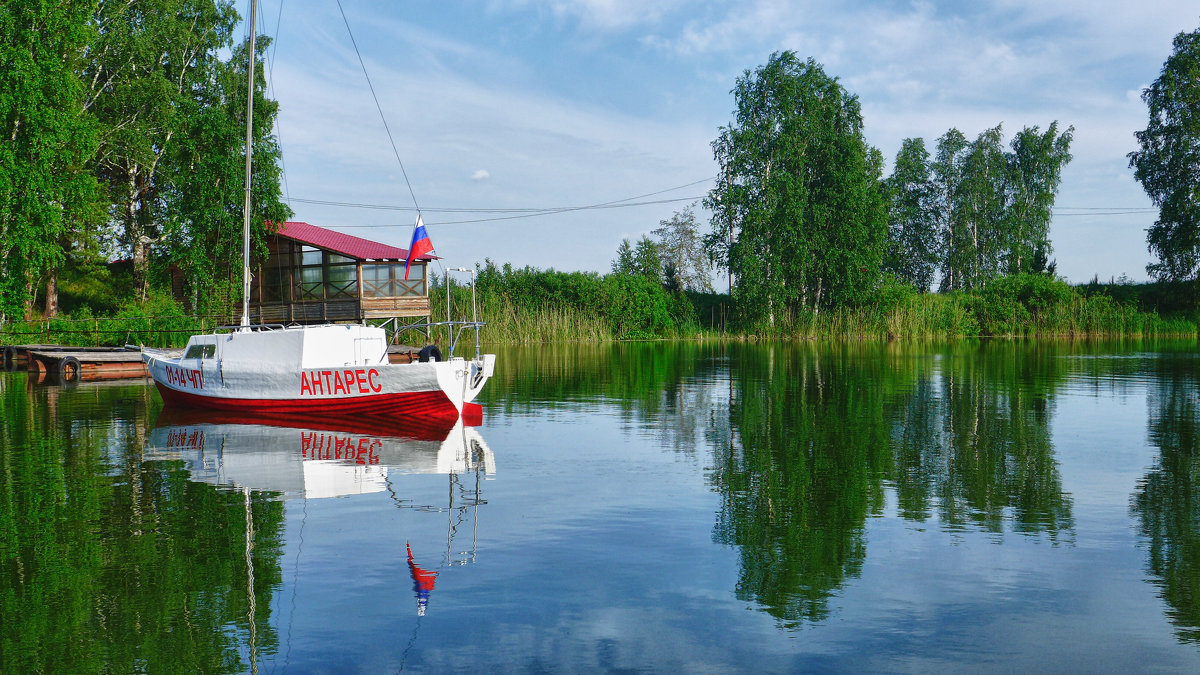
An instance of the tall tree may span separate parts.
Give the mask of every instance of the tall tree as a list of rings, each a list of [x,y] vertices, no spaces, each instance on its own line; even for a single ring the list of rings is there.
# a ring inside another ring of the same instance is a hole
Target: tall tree
[[[69,239],[69,233],[94,216],[99,196],[95,179],[84,168],[96,150],[96,127],[83,111],[84,92],[77,75],[95,29],[89,22],[95,0],[69,0],[55,3],[41,2],[7,3],[0,11],[0,321],[16,314],[30,315],[34,291],[44,275],[60,266],[64,256],[63,242]]]
[[[244,195],[245,138],[248,54],[246,41],[234,49],[229,61],[209,63],[202,72],[201,84],[179,103],[186,120],[176,137],[163,172],[162,209],[164,259],[183,271],[195,309],[204,312],[222,312],[241,303],[240,281]],[[261,57],[256,63],[253,135],[252,212],[251,216],[252,246],[259,256],[265,255],[265,237],[270,227],[287,219],[291,212],[281,201],[280,148],[271,132],[279,104],[266,98],[266,87]],[[256,50],[265,53],[270,41],[259,36]]]
[[[1179,34],[1174,38],[1172,54],[1168,57],[1159,76],[1141,95],[1149,110],[1149,121],[1146,129],[1135,133],[1140,148],[1128,155],[1136,177],[1159,210],[1159,216],[1147,232],[1148,248],[1159,260],[1147,266],[1148,273],[1161,280],[1179,280],[1196,279],[1196,296],[1200,301],[1200,277],[1197,272],[1200,261],[1200,29]]]
[[[633,249],[628,238],[622,240],[617,249],[616,256],[612,263],[611,272],[614,274],[635,274],[633,253]]]
[[[943,291],[979,288],[999,275],[1046,270],[1051,247],[1048,235],[1053,205],[1061,179],[1062,169],[1071,158],[1069,148],[1074,130],[1071,126],[1059,134],[1057,120],[1043,133],[1036,127],[1026,127],[1012,139],[1009,152],[1005,150],[1001,125],[985,130],[971,143],[956,129],[949,130],[938,142],[937,155],[932,164],[935,210],[942,241],[941,276],[940,287]]]
[[[956,128],[950,128],[937,142],[936,155],[932,165],[934,198],[938,214],[937,221],[941,239],[942,256],[940,290],[950,291],[962,288],[964,271],[967,266],[965,259],[965,235],[961,227],[963,220],[959,215],[960,195],[963,172],[963,155],[969,144],[964,134]]]
[[[962,220],[960,246],[960,260],[965,265],[960,274],[963,289],[979,288],[985,281],[998,275],[999,266],[1007,239],[1004,229],[1006,222],[1006,195],[1007,161],[1003,148],[1001,124],[982,132],[968,148],[963,163],[963,171],[959,194],[960,206],[956,212]]]
[[[922,291],[928,291],[933,280],[941,248],[930,157],[922,138],[909,138],[904,140],[892,173],[886,183],[890,202],[888,246],[883,269]]]
[[[645,277],[658,285],[663,282],[663,259],[658,244],[645,235],[638,242],[633,251],[633,265],[635,273]]]
[[[658,247],[664,259],[664,267],[673,270],[674,274],[667,274],[668,280],[674,276],[682,289],[700,292],[712,292],[712,282],[709,274],[710,264],[697,228],[693,206],[689,205],[674,213],[670,219],[660,221],[660,227],[651,232],[659,239]]]
[[[102,123],[103,131],[97,166],[98,175],[108,184],[112,202],[111,216],[117,241],[134,261],[135,276],[144,293],[151,245],[160,237],[164,187],[160,178],[176,142],[195,111],[186,104],[214,83],[210,72],[219,60],[219,50],[229,48],[238,17],[231,0],[147,0],[141,1],[99,0],[94,20],[100,31],[84,73],[89,89],[85,106]]]
[[[1010,274],[1036,271],[1040,261],[1042,267],[1052,250],[1049,239],[1049,228],[1054,202],[1061,179],[1062,169],[1072,159],[1069,150],[1074,131],[1073,125],[1059,134],[1056,120],[1041,134],[1037,126],[1027,127],[1015,135],[1010,144],[1012,151],[1008,156],[1009,232],[1010,242],[1004,263],[1005,271]]]
[[[805,307],[813,310],[862,300],[877,281],[886,238],[886,213],[881,182],[882,158],[865,143],[859,101],[812,59],[801,61],[792,51],[773,54],[766,65],[743,74],[735,83],[735,121],[721,129],[711,148],[721,168],[717,183],[704,202],[715,215],[713,233],[707,240],[714,259],[723,261],[740,281],[733,293],[742,310],[773,323],[777,312]]]

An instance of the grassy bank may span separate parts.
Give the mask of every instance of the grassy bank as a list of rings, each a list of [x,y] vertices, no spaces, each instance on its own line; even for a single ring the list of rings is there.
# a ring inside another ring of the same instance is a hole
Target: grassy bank
[[[130,302],[118,308],[113,316],[94,316],[86,306],[50,319],[37,319],[30,321],[9,321],[0,328],[0,344],[58,344],[76,346],[121,346],[127,344],[138,344],[154,347],[183,347],[189,336],[201,332],[210,332],[214,327],[231,323],[229,317],[198,317],[185,314],[181,306],[168,297],[158,295],[144,303]]]
[[[488,341],[515,343],[657,338],[738,337],[785,339],[883,339],[1024,336],[1032,337],[1196,335],[1197,324],[1179,312],[1168,317],[1103,292],[1085,292],[1051,276],[1028,274],[999,278],[981,291],[943,294],[919,292],[906,285],[886,283],[868,305],[819,311],[781,311],[772,320],[747,320],[727,294],[674,294],[640,277],[625,275],[597,275],[490,267],[480,273],[478,287],[481,317],[488,322]],[[454,305],[469,308],[469,295],[465,287],[454,287]],[[445,307],[445,288],[436,288],[434,307]]]
[[[730,338],[735,339],[833,339],[838,340],[939,339],[985,336],[1055,337],[1197,335],[1197,323],[1180,313],[1167,316],[1137,306],[1136,302],[1091,288],[1075,287],[1046,275],[1022,275],[1000,278],[978,293],[923,294],[905,285],[885,284],[868,305],[827,310],[778,312],[773,320],[748,320],[726,294],[674,293],[641,276],[499,268],[489,263],[477,275],[478,316],[488,324],[482,336],[486,342],[519,344],[654,339]],[[236,322],[236,317],[190,317],[169,297],[160,293],[145,303],[126,303],[111,317],[94,316],[85,306],[55,319],[7,323],[0,328],[0,344],[52,343],[85,346],[140,344],[151,346],[182,346],[189,335]],[[471,296],[467,286],[453,285],[451,318],[462,319],[471,317]],[[430,292],[435,321],[445,319],[446,287],[437,285]]]

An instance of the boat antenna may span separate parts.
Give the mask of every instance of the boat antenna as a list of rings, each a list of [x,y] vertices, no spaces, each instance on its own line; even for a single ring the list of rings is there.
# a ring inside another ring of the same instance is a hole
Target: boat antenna
[[[243,225],[243,305],[240,326],[243,331],[249,331],[249,309],[251,280],[250,259],[251,182],[252,178],[252,127],[256,48],[255,44],[256,32],[256,8],[257,0],[250,0],[248,68],[245,178],[244,212]]]

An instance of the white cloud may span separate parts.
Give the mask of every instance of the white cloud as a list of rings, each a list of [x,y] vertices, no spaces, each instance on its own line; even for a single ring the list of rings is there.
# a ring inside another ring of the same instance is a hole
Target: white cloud
[[[532,6],[547,10],[557,17],[576,19],[585,27],[610,31],[654,23],[677,7],[688,4],[685,0],[517,0],[514,4],[518,6]],[[501,7],[505,3],[495,2],[493,8]]]
[[[484,181],[490,178],[490,173],[485,169],[479,169],[474,172],[471,176],[471,181]]]

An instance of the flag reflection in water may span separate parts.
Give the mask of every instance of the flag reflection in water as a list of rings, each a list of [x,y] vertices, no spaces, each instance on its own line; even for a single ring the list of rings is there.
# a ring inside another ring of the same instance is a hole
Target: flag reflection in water
[[[418,608],[417,612],[419,616],[424,616],[431,591],[433,590],[438,572],[426,570],[417,565],[414,561],[410,544],[406,541],[408,563],[414,584],[414,591],[417,595]]]

